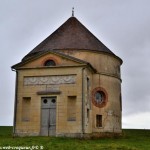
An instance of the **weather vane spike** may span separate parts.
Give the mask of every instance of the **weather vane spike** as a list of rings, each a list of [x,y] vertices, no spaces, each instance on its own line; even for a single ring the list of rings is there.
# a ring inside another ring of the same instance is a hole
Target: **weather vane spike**
[[[72,7],[72,17],[74,17],[74,7]]]

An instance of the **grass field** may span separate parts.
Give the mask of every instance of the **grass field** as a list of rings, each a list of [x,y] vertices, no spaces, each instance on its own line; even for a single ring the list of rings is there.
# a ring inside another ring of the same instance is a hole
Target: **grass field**
[[[28,148],[30,147],[34,149],[40,149],[40,146],[42,146],[41,149],[48,150],[150,150],[150,130],[134,130],[124,129],[123,132],[123,136],[119,138],[103,138],[99,139],[85,140],[68,138],[64,138],[46,137],[19,137],[13,138],[11,134],[12,132],[12,127],[0,127],[0,149],[8,148],[9,149],[15,148],[20,146],[21,148],[25,147]],[[39,147],[34,147],[34,146],[38,146]]]

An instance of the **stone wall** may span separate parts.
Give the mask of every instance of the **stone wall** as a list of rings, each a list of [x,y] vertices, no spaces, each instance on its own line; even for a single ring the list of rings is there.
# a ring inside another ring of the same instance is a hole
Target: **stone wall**
[[[49,97],[56,96],[57,98],[56,113],[57,111],[56,120],[56,134],[60,135],[64,135],[66,133],[72,134],[75,133],[81,133],[83,129],[82,128],[82,78],[83,74],[82,71],[82,67],[75,67],[73,68],[52,68],[46,69],[48,68],[42,69],[23,69],[19,70],[18,77],[18,84],[17,107],[17,114],[16,131],[16,135],[40,135],[41,117],[41,97]],[[30,120],[23,119],[23,112],[26,108],[23,102],[24,99],[30,99]],[[50,91],[52,92],[41,95],[37,93],[41,91]],[[90,128],[86,128],[86,131],[89,132]],[[70,109],[73,109],[73,114],[71,113]],[[51,82],[45,82],[45,80],[49,80]],[[70,103],[70,99],[74,101]],[[92,74],[88,71],[89,75]],[[58,94],[57,91],[61,91]],[[83,75],[86,76],[86,74]]]

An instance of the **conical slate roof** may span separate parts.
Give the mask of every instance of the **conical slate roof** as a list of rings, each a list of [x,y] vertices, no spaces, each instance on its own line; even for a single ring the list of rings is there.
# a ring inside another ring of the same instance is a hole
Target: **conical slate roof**
[[[62,25],[54,32],[42,42],[37,46],[29,53],[24,57],[24,59],[28,58],[33,55],[38,53],[50,50],[72,49],[83,50],[99,51],[109,53],[114,55],[107,47],[92,34],[89,30],[74,17],[71,17]]]

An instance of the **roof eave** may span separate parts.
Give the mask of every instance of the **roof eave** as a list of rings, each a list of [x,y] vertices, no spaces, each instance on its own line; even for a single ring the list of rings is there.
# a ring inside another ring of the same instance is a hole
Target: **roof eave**
[[[35,56],[33,56],[23,61],[12,66],[11,69],[13,69],[17,70],[17,68],[21,67],[21,66],[30,62],[33,60],[38,59],[40,57],[49,53],[52,53],[58,55],[62,57],[64,57],[79,63],[82,64],[87,64],[89,63],[83,60],[81,60],[77,58],[70,56],[60,52],[52,50],[48,50],[50,51],[47,51],[39,53]]]

